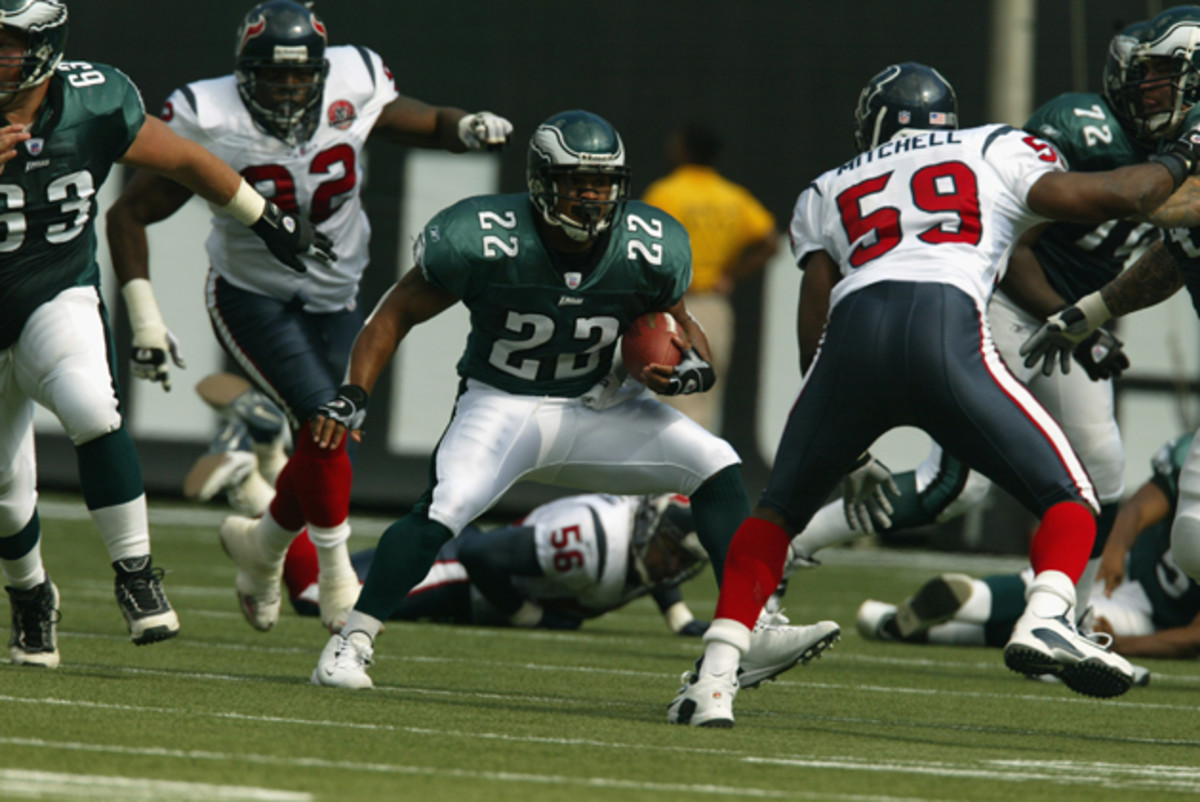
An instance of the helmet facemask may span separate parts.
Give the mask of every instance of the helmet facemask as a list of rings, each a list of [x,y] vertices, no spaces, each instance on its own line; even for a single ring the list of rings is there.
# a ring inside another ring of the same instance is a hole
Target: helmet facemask
[[[531,185],[531,197],[547,223],[561,228],[568,237],[577,242],[590,242],[610,227],[620,206],[628,196],[629,180],[628,169],[595,167],[545,167],[537,177],[539,188],[535,191]]]
[[[634,531],[630,551],[632,565],[643,585],[652,588],[668,588],[677,586],[697,575],[709,560],[696,534],[689,502],[685,497],[671,494],[642,497],[635,514]]]

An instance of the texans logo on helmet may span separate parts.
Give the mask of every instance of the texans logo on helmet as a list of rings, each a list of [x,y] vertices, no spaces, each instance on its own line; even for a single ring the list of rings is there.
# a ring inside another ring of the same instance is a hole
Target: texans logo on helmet
[[[266,20],[264,16],[260,15],[255,22],[248,24],[243,32],[242,39],[238,49],[239,54],[243,49],[248,41],[262,34],[266,27]]]
[[[356,121],[356,110],[352,103],[343,99],[339,99],[331,104],[328,110],[328,120],[330,125],[341,130],[346,130]]]

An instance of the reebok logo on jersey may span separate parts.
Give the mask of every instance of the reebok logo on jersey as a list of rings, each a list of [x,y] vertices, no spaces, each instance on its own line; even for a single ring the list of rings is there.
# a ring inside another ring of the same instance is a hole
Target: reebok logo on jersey
[[[557,306],[563,307],[561,306],[581,305],[583,302],[583,298],[572,296],[560,296]]]

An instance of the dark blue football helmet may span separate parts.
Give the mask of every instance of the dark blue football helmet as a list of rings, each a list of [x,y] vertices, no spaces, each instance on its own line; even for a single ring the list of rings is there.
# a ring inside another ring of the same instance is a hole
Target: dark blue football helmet
[[[1181,125],[1189,110],[1200,98],[1200,6],[1180,6],[1164,11],[1150,20],[1129,25],[1111,40],[1103,77],[1104,97],[1127,132],[1141,145],[1151,149],[1158,140],[1177,137]],[[1170,95],[1148,102],[1148,96],[1165,85],[1169,85]]]
[[[855,143],[860,153],[870,150],[906,131],[958,129],[957,102],[953,87],[936,69],[914,62],[906,62],[888,66],[872,78],[861,91],[855,113]]]
[[[21,70],[17,80],[0,82],[0,103],[6,102],[17,93],[36,86],[49,78],[61,60],[64,53],[68,30],[68,15],[66,5],[56,0],[0,0],[0,28],[17,30],[27,38],[26,50],[21,62]]]
[[[325,55],[327,35],[325,26],[311,10],[293,0],[273,0],[256,6],[247,14],[239,29],[235,72],[239,94],[256,123],[267,133],[293,146],[308,140],[316,129],[329,65]]]

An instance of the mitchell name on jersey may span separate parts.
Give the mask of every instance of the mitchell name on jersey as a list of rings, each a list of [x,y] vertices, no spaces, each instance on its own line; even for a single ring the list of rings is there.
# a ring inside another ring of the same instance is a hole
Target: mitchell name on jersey
[[[255,189],[287,211],[298,211],[332,239],[339,260],[331,264],[300,256],[309,269],[305,274],[295,273],[274,259],[264,244],[251,230],[214,208],[213,229],[206,246],[213,270],[237,287],[286,301],[300,296],[309,312],[336,312],[354,305],[359,281],[367,263],[370,228],[360,197],[363,175],[360,152],[383,108],[398,96],[392,77],[380,57],[368,48],[341,45],[325,51],[331,67],[325,84],[318,126],[310,140],[293,147],[259,130],[238,94],[236,80],[232,75],[191,83],[170,95],[162,117],[176,132],[203,145],[238,171]]]
[[[470,312],[471,330],[457,373],[514,394],[574,397],[583,394],[610,371],[618,336],[642,313],[669,308],[681,299],[691,280],[690,244],[685,229],[667,213],[638,201],[628,200],[596,247],[602,249],[594,265],[587,271],[570,269],[544,245],[535,226],[535,211],[527,193],[470,197],[442,211],[428,223],[414,246],[414,260],[428,280],[461,299]]]
[[[1045,219],[1028,208],[1026,200],[1030,187],[1047,172],[1065,170],[1061,159],[1051,144],[1010,126],[991,125],[954,131],[930,131],[883,144],[820,176],[799,195],[790,229],[794,257],[802,268],[805,257],[818,250],[827,252],[839,266],[844,278],[833,287],[830,304],[835,305],[846,295],[869,284],[887,280],[940,282],[960,288],[984,307],[1003,270],[1011,244],[1024,230]]]

